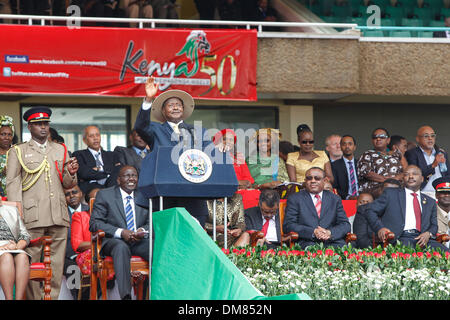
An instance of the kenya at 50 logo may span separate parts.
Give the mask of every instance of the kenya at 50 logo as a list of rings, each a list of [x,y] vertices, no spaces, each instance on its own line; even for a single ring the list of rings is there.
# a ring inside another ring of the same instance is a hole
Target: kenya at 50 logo
[[[203,86],[206,89],[198,95],[203,97],[216,87],[221,95],[226,97],[235,87],[237,75],[237,69],[235,57],[230,54],[221,57],[220,63],[217,65],[218,56],[214,52],[204,30],[193,30],[187,37],[184,44],[175,56],[181,58],[176,60],[182,60],[178,65],[174,62],[160,62],[153,60],[149,61],[143,57],[144,51],[141,49],[132,54],[134,47],[134,41],[129,41],[128,48],[123,61],[119,78],[121,82],[124,80],[127,70],[139,75],[134,78],[134,83],[145,83],[148,76],[155,76],[156,82],[160,82],[160,90],[165,90],[172,85]],[[228,82],[225,90],[224,79]],[[229,65],[228,71],[226,67],[227,61]],[[224,70],[227,70],[227,75],[224,74]]]

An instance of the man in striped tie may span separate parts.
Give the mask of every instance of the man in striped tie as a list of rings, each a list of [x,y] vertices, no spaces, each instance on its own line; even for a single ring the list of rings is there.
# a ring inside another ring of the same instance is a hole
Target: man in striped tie
[[[131,256],[139,256],[148,261],[149,255],[148,226],[148,210],[136,205],[134,200],[137,195],[138,174],[136,169],[131,166],[125,166],[120,169],[117,181],[118,185],[113,187],[102,189],[97,192],[89,227],[91,232],[102,230],[105,232],[106,236],[102,244],[101,254],[112,257],[120,296],[123,299],[131,299],[131,286],[130,263]]]
[[[343,153],[343,157],[331,163],[332,170],[334,178],[333,184],[333,188],[335,188],[343,200],[348,199],[356,199],[359,193],[358,192],[359,187],[357,177],[358,177],[357,166],[357,162],[354,153],[356,149],[356,143],[355,138],[349,135],[345,135],[341,138],[340,143],[341,149]]]
[[[342,205],[340,197],[324,189],[325,181],[325,173],[322,168],[314,167],[306,171],[305,178],[305,189],[293,194],[288,197],[285,213],[285,217],[283,225],[283,229],[284,233],[295,232],[299,234],[298,244],[304,248],[311,245],[322,243],[326,246],[343,247],[346,243],[344,239],[351,229],[350,224]]]

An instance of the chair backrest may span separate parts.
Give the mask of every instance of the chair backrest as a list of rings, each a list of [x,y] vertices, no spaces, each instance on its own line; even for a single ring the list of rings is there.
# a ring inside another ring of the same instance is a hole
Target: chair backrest
[[[15,201],[0,201],[0,205],[4,205],[17,207],[19,213],[21,218],[23,219],[23,213],[22,206],[21,202]]]
[[[95,199],[95,197],[93,197],[89,199],[89,214],[92,214],[93,207]]]
[[[285,201],[283,201],[279,203],[279,207],[280,223],[280,227],[281,235],[283,235],[283,225],[285,213],[285,210],[287,202]]]

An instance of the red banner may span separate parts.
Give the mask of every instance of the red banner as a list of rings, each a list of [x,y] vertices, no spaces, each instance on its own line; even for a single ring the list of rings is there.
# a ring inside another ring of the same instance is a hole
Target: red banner
[[[0,29],[2,43],[0,51],[3,58],[1,62],[2,77],[0,83],[0,93],[94,95],[140,97],[145,95],[143,82],[151,74],[160,84],[160,90],[177,89],[188,91],[194,98],[207,99],[244,100],[256,101],[256,61],[257,39],[255,30],[197,30],[175,29],[140,29],[83,27],[78,29],[58,26],[36,26],[2,25]]]

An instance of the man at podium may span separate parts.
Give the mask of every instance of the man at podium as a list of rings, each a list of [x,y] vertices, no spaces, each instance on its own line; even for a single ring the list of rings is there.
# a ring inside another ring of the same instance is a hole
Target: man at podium
[[[139,135],[145,140],[150,147],[152,151],[160,147],[178,147],[180,143],[187,144],[189,148],[199,147],[204,148],[212,141],[202,141],[204,131],[197,133],[192,125],[186,123],[183,121],[190,117],[194,109],[194,100],[191,95],[184,91],[180,90],[169,90],[162,93],[154,99],[158,91],[159,85],[153,77],[149,77],[145,85],[146,96],[140,109],[137,116],[134,128]],[[208,212],[206,200],[201,198],[171,197],[164,197],[163,205],[163,209],[175,207],[183,207],[194,217],[198,220],[202,227],[204,227]],[[137,204],[144,207],[148,207],[148,199],[137,199]],[[159,201],[153,200],[153,207],[157,212],[159,209]],[[159,122],[150,121],[151,114]],[[200,147],[196,144],[200,141]]]

